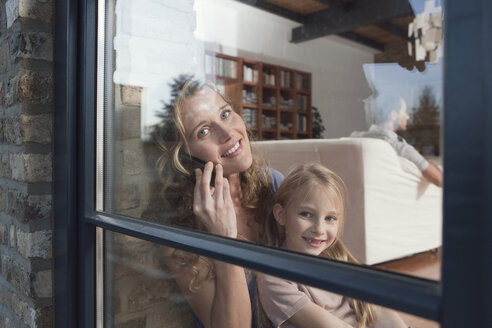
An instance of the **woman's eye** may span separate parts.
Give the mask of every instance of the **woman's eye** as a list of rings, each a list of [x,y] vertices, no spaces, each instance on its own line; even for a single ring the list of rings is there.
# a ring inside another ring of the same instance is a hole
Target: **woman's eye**
[[[298,214],[303,217],[308,218],[312,217],[311,213],[310,213],[306,211],[303,211]]]
[[[197,136],[199,137],[197,138],[201,138],[207,135],[209,131],[209,128],[204,128],[200,130],[199,129]]]
[[[338,219],[334,216],[327,216],[325,219],[326,221],[333,222],[337,220]]]
[[[221,114],[221,118],[224,119],[230,116],[231,114],[231,110],[224,110]]]

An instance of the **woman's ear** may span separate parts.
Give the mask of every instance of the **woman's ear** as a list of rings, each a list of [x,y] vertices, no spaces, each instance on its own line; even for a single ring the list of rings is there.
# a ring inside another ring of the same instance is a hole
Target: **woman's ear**
[[[282,205],[278,204],[280,203],[275,203],[275,205],[273,207],[273,213],[274,217],[278,224],[283,225],[281,226],[285,225],[285,210]]]

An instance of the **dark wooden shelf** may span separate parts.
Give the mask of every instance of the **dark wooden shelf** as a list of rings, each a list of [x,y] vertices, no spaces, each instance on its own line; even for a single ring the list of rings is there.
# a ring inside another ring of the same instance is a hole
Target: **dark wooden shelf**
[[[243,108],[246,108],[244,107],[248,108],[257,109],[258,107],[258,105],[257,104],[243,103]]]
[[[216,75],[215,77],[218,79],[225,80],[226,82],[230,82],[234,83],[238,82],[238,79],[236,78],[227,77],[227,76]]]
[[[257,115],[258,126],[247,126],[247,128],[261,140],[285,138],[293,139],[298,136],[304,138],[311,138],[311,131],[298,131],[299,115],[302,115],[302,124],[310,130],[312,125],[311,100],[311,73],[268,63],[264,63],[253,60],[216,53],[209,55],[234,61],[237,63],[237,78],[222,76],[207,75],[207,78],[222,82],[225,86],[225,96],[238,106],[239,110],[244,109],[256,110],[256,113],[249,111],[246,119],[249,124],[255,119],[253,115]],[[258,104],[243,103],[243,91],[256,93]],[[249,69],[257,70],[257,82],[243,80],[244,72],[248,67],[248,78],[250,78]],[[263,116],[275,118],[276,126],[272,128],[263,128],[262,124]],[[280,107],[281,99],[293,100],[293,108]],[[298,101],[298,95],[306,96],[301,102],[306,105],[306,110],[297,110]],[[276,102],[275,106],[264,105],[261,100],[269,100],[274,98]],[[292,124],[293,128],[289,129],[280,128],[279,122]],[[275,84],[265,84],[264,74],[268,74],[270,82],[275,80]],[[307,86],[307,90],[296,88],[302,86]],[[303,81],[297,81],[301,76]]]

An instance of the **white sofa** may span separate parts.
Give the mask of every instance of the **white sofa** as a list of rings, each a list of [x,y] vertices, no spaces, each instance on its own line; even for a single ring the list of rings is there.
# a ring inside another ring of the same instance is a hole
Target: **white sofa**
[[[291,169],[300,164],[315,162],[321,163],[335,172],[344,180],[347,189],[346,220],[342,240],[358,260],[369,265],[388,261],[436,248],[441,245],[442,222],[442,189],[426,182],[414,164],[398,156],[390,145],[383,140],[364,138],[343,138],[339,139],[316,139],[269,141],[261,141],[254,143],[263,153],[270,165],[286,175]]]

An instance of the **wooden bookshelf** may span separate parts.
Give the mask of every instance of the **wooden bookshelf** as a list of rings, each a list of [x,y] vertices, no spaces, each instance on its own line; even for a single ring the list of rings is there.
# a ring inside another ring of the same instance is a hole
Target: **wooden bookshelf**
[[[301,71],[276,65],[251,60],[244,58],[215,53],[206,53],[204,68],[207,78],[216,83],[219,88],[236,106],[237,110],[242,116],[247,126],[256,136],[258,140],[262,140],[312,138],[311,87],[311,73]]]

